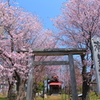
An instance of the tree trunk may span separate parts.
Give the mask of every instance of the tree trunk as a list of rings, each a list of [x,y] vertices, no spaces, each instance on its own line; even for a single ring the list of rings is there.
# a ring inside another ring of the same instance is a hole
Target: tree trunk
[[[16,94],[17,94],[15,89],[15,85],[13,84],[11,84],[11,86],[9,90],[8,95],[9,100],[15,100],[16,98]]]
[[[87,81],[84,81],[83,84],[83,88],[82,92],[83,96],[82,94],[82,100],[90,100],[90,96],[89,98],[90,92],[90,85],[87,84]]]
[[[86,71],[86,65],[84,65],[84,63],[85,57],[84,59],[85,55],[81,55],[82,63],[83,63],[82,76],[83,80],[82,91],[82,100],[90,100],[89,96],[90,90],[90,84],[89,83],[91,79],[89,79],[88,74]]]
[[[48,93],[48,77],[47,79],[47,95]]]
[[[10,95],[10,85],[8,89],[8,94],[7,96],[9,99]]]
[[[6,96],[10,99],[8,100],[11,100],[13,91],[12,92],[13,88],[13,84],[14,86],[13,81],[11,84],[8,77],[8,82],[9,86],[8,91],[8,96]]]
[[[14,70],[15,74],[15,79],[17,80],[16,87],[17,93],[16,100],[24,100],[25,94],[25,87],[26,79],[22,79],[21,81],[20,75],[16,72],[18,71]]]
[[[36,83],[33,83],[33,85],[32,89],[33,87],[32,92],[32,100],[36,100]]]
[[[19,86],[19,90],[17,94],[16,100],[24,100],[25,96],[25,80],[22,80],[22,81]]]

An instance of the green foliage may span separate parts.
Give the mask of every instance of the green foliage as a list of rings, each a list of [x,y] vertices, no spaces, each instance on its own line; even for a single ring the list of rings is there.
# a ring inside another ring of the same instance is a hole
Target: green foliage
[[[82,93],[82,86],[78,86],[78,92]]]
[[[37,87],[36,88],[36,92],[38,92],[38,93],[42,91],[44,87],[44,83],[42,82],[43,81],[39,82]]]

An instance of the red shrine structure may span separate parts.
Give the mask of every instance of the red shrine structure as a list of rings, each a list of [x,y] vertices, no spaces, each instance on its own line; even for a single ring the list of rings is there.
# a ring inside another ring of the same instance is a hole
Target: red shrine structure
[[[50,95],[53,94],[61,94],[61,90],[62,82],[61,83],[58,79],[58,76],[53,76],[49,82],[48,83],[50,86]]]

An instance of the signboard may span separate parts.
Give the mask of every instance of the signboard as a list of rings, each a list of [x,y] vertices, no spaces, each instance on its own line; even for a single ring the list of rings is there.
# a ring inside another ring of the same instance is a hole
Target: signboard
[[[98,89],[98,94],[100,94],[100,37],[96,37],[91,39],[93,50],[94,61],[96,73],[96,77]]]

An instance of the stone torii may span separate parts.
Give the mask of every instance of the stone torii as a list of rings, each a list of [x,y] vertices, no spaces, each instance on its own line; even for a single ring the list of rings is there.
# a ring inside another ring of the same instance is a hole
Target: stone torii
[[[72,90],[72,96],[73,100],[78,100],[78,96],[76,87],[76,83],[75,72],[74,68],[73,55],[84,55],[84,54],[86,51],[86,49],[78,48],[50,48],[52,49],[48,48],[50,49],[34,49],[33,48],[32,53],[35,55],[31,57],[32,63],[30,67],[30,68],[34,68],[34,66],[39,65],[68,65],[69,63],[70,69],[71,82]],[[70,62],[66,61],[35,61],[35,56],[65,56],[63,55],[68,55],[69,61]],[[32,90],[33,80],[34,74],[33,72],[35,71],[31,70],[31,72],[29,74],[27,89],[26,100],[32,100]],[[20,52],[28,52],[28,50],[20,50]]]

